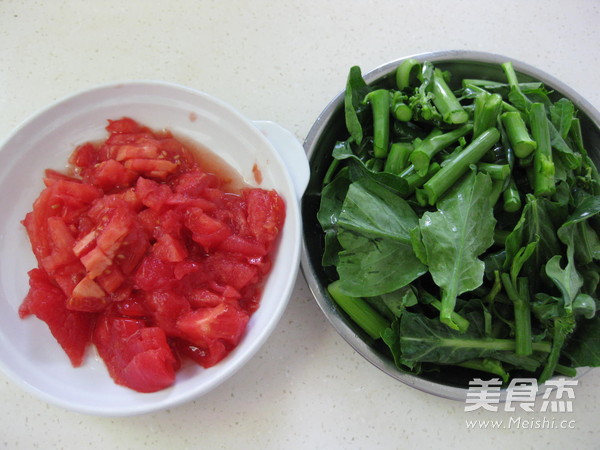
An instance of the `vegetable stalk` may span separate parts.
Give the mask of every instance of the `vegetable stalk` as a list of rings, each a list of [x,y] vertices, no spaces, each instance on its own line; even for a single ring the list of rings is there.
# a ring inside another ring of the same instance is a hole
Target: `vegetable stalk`
[[[439,69],[435,69],[433,75],[432,91],[434,95],[433,102],[440,113],[444,121],[451,124],[462,124],[468,121],[470,115],[462,106],[444,79],[444,73]]]
[[[537,144],[534,155],[534,194],[537,196],[548,196],[555,192],[555,167],[553,161],[550,136],[544,103],[533,103],[530,108],[530,118],[532,133],[533,137]]]
[[[373,121],[373,144],[374,156],[377,158],[384,158],[388,155],[389,136],[390,102],[390,94],[388,90],[383,89],[379,89],[368,93],[364,100],[371,102]]]
[[[391,173],[398,174],[405,169],[408,163],[409,157],[413,149],[412,144],[404,142],[400,142],[394,143],[390,146],[389,154],[385,162],[384,171]]]
[[[514,106],[521,111],[527,111],[532,103],[525,95],[522,91],[517,75],[512,64],[513,63],[509,61],[502,64],[501,66],[507,78],[508,83],[510,87],[510,92],[509,96]]]
[[[413,58],[409,58],[401,63],[396,70],[396,84],[399,90],[403,90],[415,84],[418,78],[422,66],[420,62]]]
[[[456,329],[461,332],[466,332],[470,325],[469,321],[453,310],[450,316],[453,324],[455,324],[457,328]],[[436,299],[430,299],[429,301],[431,305],[441,312],[443,307],[442,302]]]
[[[426,174],[422,176],[414,171],[405,177],[408,186],[407,193],[410,194],[414,193],[416,189],[421,187],[424,183],[437,173],[441,168],[439,164],[433,161],[430,165],[428,170]]]
[[[517,286],[515,286],[509,274],[503,273],[501,276],[502,283],[509,298],[513,302],[515,322],[515,353],[519,355],[530,355],[532,352],[531,318],[528,294],[529,289],[528,287],[527,278],[519,278],[517,281]]]
[[[526,158],[534,151],[537,146],[536,142],[531,139],[525,123],[520,113],[518,112],[504,112],[501,117],[502,122],[506,130],[507,135],[515,154],[519,158]]]
[[[507,179],[510,174],[511,170],[509,164],[505,164],[483,163],[483,162],[478,164],[478,169],[481,171],[490,175],[490,178],[494,180],[499,180],[503,181]]]
[[[484,358],[480,359],[476,359],[468,360],[456,365],[466,368],[489,373],[500,376],[505,383],[508,382],[510,376],[503,367],[501,362],[495,359],[489,358]]]
[[[463,175],[469,170],[469,166],[478,162],[483,156],[488,151],[497,143],[500,137],[499,131],[495,128],[490,128],[472,141],[461,153],[451,160],[445,166],[423,185],[428,201],[429,205],[434,205],[438,199]]]
[[[477,97],[475,101],[475,105],[473,131],[473,136],[476,137],[486,130],[497,125],[498,116],[499,116],[502,110],[502,97],[498,94],[491,94],[485,93]]]
[[[508,186],[503,192],[503,207],[504,211],[509,212],[515,212],[521,209],[522,204],[521,197],[519,191],[516,186],[514,179],[511,178]]]
[[[388,327],[388,322],[376,311],[361,298],[348,296],[341,291],[340,286],[340,281],[338,280],[331,283],[327,289],[333,299],[350,317],[358,325],[373,339],[377,339],[381,337],[381,333]]]
[[[415,149],[410,156],[410,160],[414,165],[419,175],[423,176],[426,174],[432,157],[439,152],[471,131],[473,128],[473,124],[465,124],[460,127],[446,133],[430,137],[429,136],[415,145]]]
[[[400,121],[405,122],[411,120],[413,113],[412,108],[404,101],[409,98],[404,95],[399,91],[395,91],[392,97],[391,104],[391,111],[395,118]]]

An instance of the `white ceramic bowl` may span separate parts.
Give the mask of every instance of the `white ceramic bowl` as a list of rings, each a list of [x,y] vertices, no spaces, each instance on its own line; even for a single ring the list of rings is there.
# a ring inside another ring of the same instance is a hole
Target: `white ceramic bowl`
[[[28,391],[53,404],[83,413],[107,416],[135,415],[174,406],[206,393],[237,371],[255,354],[276,326],[288,302],[298,272],[302,231],[299,202],[309,177],[308,163],[302,146],[291,133],[271,122],[251,122],[230,106],[206,94],[178,85],[161,82],[141,81],[103,86],[79,93],[57,102],[36,114],[11,134],[0,147],[0,321],[0,366],[9,377]],[[69,155],[77,144],[106,137],[106,120],[128,116],[153,129],[168,129],[177,135],[186,137],[208,148],[239,172],[246,182],[255,185],[252,169],[256,163],[262,174],[261,187],[276,189],[286,202],[286,220],[259,308],[249,322],[245,335],[237,348],[216,366],[206,369],[191,365],[180,371],[173,386],[160,392],[141,394],[115,384],[92,348],[82,366],[74,369],[44,323],[32,317],[21,321],[17,311],[28,290],[28,271],[37,265],[24,228],[20,223],[43,188],[42,177],[45,168],[64,169]]]

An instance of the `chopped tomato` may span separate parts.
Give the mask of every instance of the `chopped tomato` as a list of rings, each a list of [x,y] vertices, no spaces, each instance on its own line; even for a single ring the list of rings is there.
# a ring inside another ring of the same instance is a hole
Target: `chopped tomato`
[[[81,366],[85,352],[90,341],[94,319],[93,315],[82,312],[69,310],[66,305],[66,295],[54,285],[46,273],[40,269],[34,269],[29,272],[30,288],[27,295],[19,310],[20,317],[26,317],[33,314],[46,323],[52,334],[64,350],[74,367]]]
[[[170,335],[175,336],[179,336],[179,330],[176,324],[180,316],[188,313],[191,309],[190,303],[186,297],[171,291],[155,291],[145,297],[145,303],[146,307],[150,312],[155,324],[166,331]]]
[[[269,191],[261,189],[247,189],[242,192],[247,205],[248,222],[249,230],[256,239],[270,249],[279,233],[283,225],[285,217],[285,208],[282,198],[274,191]]]
[[[93,341],[106,365],[109,372],[116,383],[141,392],[149,393],[163,389],[173,384],[177,365],[177,361],[168,344],[165,332],[159,327],[148,327],[143,320],[108,316],[104,314],[99,319],[94,332]]]
[[[195,207],[186,210],[184,220],[185,225],[192,233],[192,239],[203,247],[207,251],[215,248],[225,239],[231,234],[231,230],[222,222],[205,213],[201,208]]]
[[[211,345],[216,341],[220,341],[224,344],[226,348],[231,348],[237,345],[242,336],[249,318],[248,314],[232,304],[233,303],[223,302],[218,305],[213,307],[202,307],[181,315],[177,322],[177,326],[185,339],[200,348],[209,349]]]
[[[128,135],[138,133],[143,131],[143,127],[131,118],[125,117],[118,120],[108,120],[107,131],[113,135],[126,134]]]
[[[98,187],[106,192],[112,191],[119,188],[129,187],[133,181],[137,178],[136,172],[126,167],[119,162],[112,159],[102,161],[86,172],[86,177],[85,181]]]
[[[217,364],[240,343],[250,317],[259,305],[261,288],[271,266],[270,254],[285,219],[285,206],[275,191],[247,188],[234,193],[223,189],[232,180],[204,170],[202,161],[187,147],[167,132],[156,133],[128,118],[108,121],[109,136],[103,143],[89,143],[78,146],[70,156],[71,174],[48,170],[44,174],[45,187],[23,221],[39,266],[29,273],[30,289],[19,310],[22,319],[33,314],[45,322],[74,365],[81,365],[86,346],[93,342],[115,382],[140,392],[152,392],[171,386],[182,356],[206,368]]]

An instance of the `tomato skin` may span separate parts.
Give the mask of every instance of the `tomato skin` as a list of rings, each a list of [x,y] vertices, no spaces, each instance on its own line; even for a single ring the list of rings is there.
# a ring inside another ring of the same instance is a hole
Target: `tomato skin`
[[[171,386],[175,380],[175,369],[176,359],[170,350],[161,348],[157,349],[152,349],[136,354],[128,364],[123,369],[120,375],[119,383],[139,392],[144,393],[150,393],[159,391]]]
[[[264,245],[249,237],[242,237],[238,235],[230,235],[219,244],[219,250],[231,253],[239,254],[251,258],[259,258],[266,255],[268,253]]]
[[[242,340],[250,317],[259,306],[262,284],[271,267],[271,253],[285,220],[285,204],[276,192],[253,187],[234,193],[223,189],[231,180],[203,170],[201,162],[190,150],[168,133],[156,133],[125,116],[117,120],[109,120],[106,128],[110,135],[103,143],[89,143],[78,146],[71,154],[72,174],[48,170],[44,174],[44,188],[23,220],[39,268],[29,271],[30,289],[19,310],[21,318],[33,315],[46,322],[51,332],[67,354],[73,366],[81,366],[87,345],[94,344],[114,382],[140,392],[155,392],[173,384],[183,357],[205,367],[211,367],[227,356]]]
[[[216,188],[220,186],[219,178],[214,174],[204,172],[197,170],[196,170],[182,174],[176,181],[174,190],[176,193],[184,195],[191,198],[202,196],[206,193],[207,189]]]
[[[138,268],[146,253],[151,246],[150,237],[138,220],[132,226],[132,227],[121,243],[120,250],[115,257],[115,263],[120,269],[124,275],[129,276]]]

